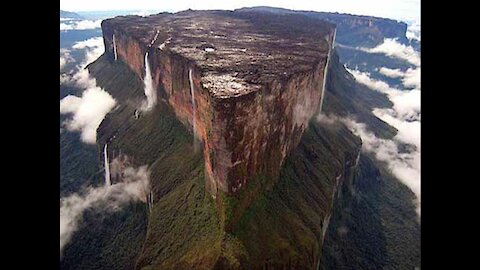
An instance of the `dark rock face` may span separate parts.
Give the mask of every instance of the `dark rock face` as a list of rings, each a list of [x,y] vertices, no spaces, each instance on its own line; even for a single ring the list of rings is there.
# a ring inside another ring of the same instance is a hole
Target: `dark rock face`
[[[206,187],[215,197],[219,190],[229,194],[236,193],[258,174],[276,177],[286,157],[297,145],[310,119],[318,110],[321,97],[325,67],[334,36],[334,26],[328,23],[302,16],[272,14],[263,16],[247,12],[207,11],[186,11],[174,14],[164,13],[148,17],[128,16],[105,20],[102,24],[106,53],[114,62],[114,35],[118,60],[126,63],[140,78],[144,78],[144,59],[147,51],[155,87],[159,95],[172,107],[178,119],[191,130],[202,143],[205,161]],[[191,89],[190,78],[194,83]]]

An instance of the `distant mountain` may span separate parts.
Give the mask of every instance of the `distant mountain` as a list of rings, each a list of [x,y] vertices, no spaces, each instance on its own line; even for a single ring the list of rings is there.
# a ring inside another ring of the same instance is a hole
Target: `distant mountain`
[[[74,12],[64,11],[65,10],[60,10],[60,18],[67,18],[82,19],[83,17],[78,14]]]
[[[407,24],[405,23],[390,19],[370,16],[357,15],[337,13],[309,11],[301,11],[270,7],[259,6],[259,7],[242,8],[235,11],[246,12],[254,12],[282,14],[301,14],[316,19],[321,19],[333,23],[337,26],[337,30],[336,42],[345,45],[351,46],[374,47],[380,44],[386,38],[398,38],[399,42],[407,44],[408,40],[405,35],[407,28]]]

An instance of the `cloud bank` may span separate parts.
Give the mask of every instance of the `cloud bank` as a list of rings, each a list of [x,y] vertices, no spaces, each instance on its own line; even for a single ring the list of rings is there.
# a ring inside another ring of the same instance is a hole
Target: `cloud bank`
[[[409,23],[408,24],[406,35],[407,38],[411,40],[414,39],[420,41],[421,39],[421,29],[420,22],[416,20],[413,21]]]
[[[399,78],[404,76],[404,72],[403,72],[399,69],[392,69],[384,67],[382,67],[377,71],[382,74],[388,77],[393,78]]]
[[[61,49],[60,52],[60,70],[61,70],[65,67],[67,63],[75,62],[75,60],[70,54],[70,50],[66,49]]]
[[[347,68],[347,69],[355,78],[358,82],[365,85],[371,89],[381,92],[386,94],[392,102],[394,104],[392,113],[397,117],[403,120],[407,120],[418,119],[420,114],[421,107],[421,102],[420,98],[421,94],[420,89],[406,90],[401,90],[394,88],[390,87],[387,83],[383,81],[377,80],[371,78],[369,73],[356,70],[351,70]],[[412,80],[415,85],[420,84],[420,80],[416,81]]]
[[[107,113],[113,109],[117,102],[109,94],[97,85],[95,79],[90,77],[88,70],[84,68],[90,63],[98,58],[104,51],[103,41],[101,37],[97,37],[74,43],[72,49],[76,50],[85,50],[85,57],[81,63],[77,67],[77,72],[72,75],[64,74],[60,74],[60,84],[69,84],[84,89],[81,97],[71,95],[67,96],[60,101],[60,114],[70,114],[73,116],[62,124],[70,131],[77,131],[81,133],[81,140],[86,143],[95,144],[96,140],[96,130]],[[63,50],[64,63],[62,63],[62,54],[60,62],[61,68],[66,64],[70,50]]]
[[[96,85],[96,80],[91,78],[87,70],[83,69],[74,75],[72,81],[78,86],[85,89],[81,97],[70,95],[60,100],[60,114],[70,114],[73,116],[63,123],[68,130],[73,131],[79,131],[81,134],[81,140],[86,143],[95,144],[96,140],[96,130],[107,113],[115,107],[116,101],[111,96],[111,95]]]
[[[382,53],[388,56],[404,60],[415,66],[405,70],[382,67],[377,69],[379,73],[391,78],[400,78],[405,89],[399,89],[392,87],[384,81],[373,79],[368,72],[347,69],[355,78],[357,82],[365,85],[373,90],[385,93],[393,104],[393,108],[377,108],[373,110],[374,115],[396,128],[399,133],[391,140],[380,139],[366,129],[365,124],[356,122],[352,119],[340,119],[355,133],[361,137],[364,143],[364,150],[374,154],[377,160],[386,162],[390,171],[401,181],[407,185],[415,194],[418,200],[417,212],[420,216],[420,157],[421,147],[420,143],[421,133],[421,65],[419,53],[411,47],[399,43],[394,39],[385,39],[383,43],[374,48],[360,48],[368,53]],[[405,144],[413,146],[406,151],[399,151],[400,146]]]
[[[373,48],[356,48],[369,53],[379,53],[384,54],[387,56],[395,58],[406,61],[411,64],[415,66],[420,66],[420,56],[419,52],[415,50],[412,46],[407,46],[398,42],[397,39],[385,38],[383,43]]]
[[[85,50],[85,57],[81,64],[80,63],[80,68],[84,68],[85,67],[89,64],[94,61],[100,56],[104,53],[105,49],[104,47],[103,38],[101,37],[95,37],[83,41],[77,42],[72,46],[73,49],[78,50]]]
[[[82,20],[80,21],[72,21],[68,23],[60,23],[60,31],[79,30],[97,29],[101,27],[101,21],[103,20],[94,20],[96,21],[90,20]],[[68,20],[64,20],[65,22]]]
[[[420,148],[406,153],[400,153],[398,146],[398,141],[394,140],[387,140],[376,137],[373,133],[368,131],[365,124],[357,122],[349,118],[342,120],[354,133],[362,138],[362,150],[374,154],[377,160],[385,162],[389,169],[396,177],[413,191],[417,198],[417,212],[420,216],[421,191],[420,178]],[[408,140],[412,140],[413,139],[407,136]]]
[[[60,199],[60,256],[62,256],[63,249],[69,242],[73,234],[79,229],[79,225],[81,225],[83,214],[85,210],[94,208],[101,211],[107,212],[113,212],[118,210],[127,203],[133,201],[146,201],[146,191],[149,185],[149,175],[147,170],[147,166],[142,166],[138,168],[128,167],[124,170],[124,176],[121,182],[109,186],[93,188],[89,188],[84,194],[73,194],[67,197]]]
[[[403,76],[402,82],[405,87],[413,87],[417,89],[420,89],[421,85],[420,83],[421,79],[421,67],[416,67],[418,68],[410,68],[406,70]]]

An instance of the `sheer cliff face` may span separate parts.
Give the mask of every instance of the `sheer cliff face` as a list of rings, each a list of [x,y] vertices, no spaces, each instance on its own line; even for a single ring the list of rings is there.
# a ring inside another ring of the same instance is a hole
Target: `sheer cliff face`
[[[220,190],[230,194],[238,192],[255,176],[259,174],[276,177],[286,157],[297,145],[312,116],[317,112],[321,98],[323,80],[326,62],[333,38],[334,27],[327,23],[297,16],[270,16],[262,17],[246,12],[240,14],[222,11],[192,12],[188,11],[174,14],[160,14],[148,17],[126,16],[102,21],[102,27],[106,53],[113,62],[115,47],[118,55],[117,61],[123,61],[141,78],[145,77],[144,59],[147,52],[155,88],[164,101],[171,105],[178,119],[194,133],[199,141],[203,142],[207,188],[214,197]]]

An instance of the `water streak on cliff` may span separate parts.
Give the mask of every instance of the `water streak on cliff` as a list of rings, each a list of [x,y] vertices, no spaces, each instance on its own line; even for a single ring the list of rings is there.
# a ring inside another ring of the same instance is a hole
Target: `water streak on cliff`
[[[325,89],[326,85],[327,76],[329,68],[328,69],[331,56],[331,52],[334,47],[335,40],[336,34],[336,30],[335,28],[334,32],[331,46],[330,47],[328,55],[327,62],[325,66],[324,76],[323,81],[321,98],[320,102],[320,106],[319,113],[323,112],[322,111],[325,93]]]
[[[144,87],[144,92],[147,99],[146,105],[144,106],[143,110],[148,111],[154,107],[156,105],[157,101],[157,95],[153,85],[153,81],[150,66],[148,59],[148,51],[145,55],[145,66]]]
[[[192,69],[190,67],[189,72],[189,79],[191,98],[192,109],[193,115],[192,119],[193,133],[193,137],[194,147],[195,153],[198,149],[198,147],[196,138],[196,122],[195,117],[196,119],[196,114],[195,95],[193,79],[192,73]]]
[[[104,157],[105,175],[105,184],[107,187],[111,185],[110,170],[108,157],[107,144],[108,146],[107,142],[104,147]]]
[[[113,35],[113,40],[114,54],[114,58],[116,61],[118,57],[117,53],[117,50],[115,38],[115,35]]]

